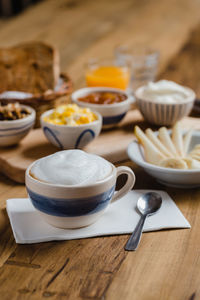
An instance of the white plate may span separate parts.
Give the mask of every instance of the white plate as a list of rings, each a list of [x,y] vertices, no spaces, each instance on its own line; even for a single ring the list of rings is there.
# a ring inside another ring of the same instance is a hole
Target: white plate
[[[129,158],[138,165],[142,167],[146,172],[157,179],[161,183],[165,185],[170,186],[181,188],[187,188],[200,187],[200,170],[184,170],[167,168],[161,167],[148,163],[144,160],[143,151],[142,147],[138,143],[137,141],[133,141],[133,142],[129,144],[127,151]],[[190,149],[192,149],[195,145],[200,143],[200,132],[194,132],[191,140]]]

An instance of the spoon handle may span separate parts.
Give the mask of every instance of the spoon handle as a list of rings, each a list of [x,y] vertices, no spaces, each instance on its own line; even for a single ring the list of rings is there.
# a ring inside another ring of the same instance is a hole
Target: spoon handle
[[[135,229],[129,239],[125,247],[125,250],[129,251],[133,251],[136,250],[139,244],[141,238],[143,226],[144,226],[145,218],[146,220],[147,215],[142,215]]]

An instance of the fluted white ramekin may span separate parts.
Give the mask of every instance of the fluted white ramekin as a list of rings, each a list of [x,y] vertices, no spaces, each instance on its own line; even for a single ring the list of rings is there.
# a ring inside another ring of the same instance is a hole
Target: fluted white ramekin
[[[176,103],[162,103],[154,102],[150,100],[146,99],[142,96],[145,86],[141,86],[143,87],[138,88],[135,93],[137,106],[140,111],[147,122],[157,125],[166,126],[167,126],[175,124],[176,122],[186,116],[191,112],[196,96],[194,92],[194,91],[189,88],[185,87],[185,89],[189,90],[190,95],[188,98],[183,101]]]

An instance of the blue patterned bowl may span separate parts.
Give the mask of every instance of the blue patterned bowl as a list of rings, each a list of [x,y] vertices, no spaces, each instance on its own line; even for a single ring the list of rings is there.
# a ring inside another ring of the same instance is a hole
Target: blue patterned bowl
[[[124,91],[120,89],[115,88],[101,87],[86,87],[88,88],[83,88],[76,91],[72,93],[71,97],[73,102],[82,107],[89,107],[89,108],[98,112],[102,115],[103,119],[103,128],[108,128],[116,126],[125,116],[134,100]],[[95,92],[115,92],[125,94],[127,97],[127,99],[121,102],[112,104],[93,104],[80,101],[78,99]]]
[[[22,108],[26,108],[30,113],[31,114],[26,117],[21,119],[15,120],[4,121],[0,121],[0,146],[3,147],[14,145],[16,144],[26,136],[32,128],[34,126],[36,113],[34,109],[30,107],[25,105],[21,105]]]
[[[102,119],[101,115],[97,112],[94,112],[98,118],[96,121],[90,123],[77,126],[59,125],[52,124],[45,121],[44,122],[44,117],[48,116],[49,115],[53,112],[53,108],[52,110],[49,110],[42,114],[41,119],[41,126],[46,137],[51,143],[61,149],[61,150],[66,149],[81,149],[84,147],[100,134],[98,133],[100,133],[102,126]]]

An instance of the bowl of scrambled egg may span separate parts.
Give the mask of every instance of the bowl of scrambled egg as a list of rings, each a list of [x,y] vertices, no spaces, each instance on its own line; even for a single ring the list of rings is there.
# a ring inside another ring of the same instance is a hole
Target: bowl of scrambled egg
[[[48,140],[54,145],[61,149],[81,149],[89,143],[95,138],[99,135],[102,127],[102,117],[99,113],[92,110],[88,108],[82,108],[75,104],[67,104],[56,107],[58,108],[50,110],[43,113],[40,120],[43,131]]]

